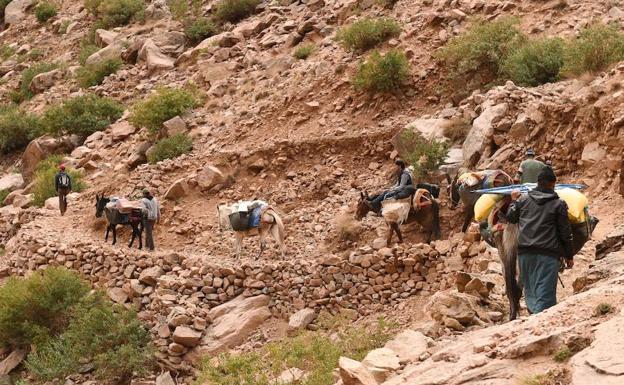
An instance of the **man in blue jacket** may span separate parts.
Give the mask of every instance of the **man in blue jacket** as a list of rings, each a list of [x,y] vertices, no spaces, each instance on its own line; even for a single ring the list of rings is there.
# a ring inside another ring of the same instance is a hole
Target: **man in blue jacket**
[[[510,223],[519,224],[518,257],[520,273],[520,278],[524,288],[525,298],[528,310],[532,313],[538,313],[556,304],[556,295],[557,279],[560,266],[560,259],[563,258],[568,268],[572,268],[574,264],[573,257],[571,226],[568,217],[568,209],[566,204],[554,191],[556,176],[551,167],[546,167],[538,174],[537,187],[525,195],[521,196],[519,191],[513,191],[512,196],[513,201],[506,216]]]

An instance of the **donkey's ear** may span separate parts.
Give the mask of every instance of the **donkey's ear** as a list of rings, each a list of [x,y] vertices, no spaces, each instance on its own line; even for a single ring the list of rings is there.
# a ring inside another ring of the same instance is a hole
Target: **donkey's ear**
[[[364,200],[366,197],[364,193],[364,191],[363,193],[361,190],[360,195],[361,200]]]

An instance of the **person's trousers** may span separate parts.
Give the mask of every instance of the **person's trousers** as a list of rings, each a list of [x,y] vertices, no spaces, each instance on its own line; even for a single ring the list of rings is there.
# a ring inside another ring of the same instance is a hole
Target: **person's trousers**
[[[518,254],[518,258],[520,273],[520,278],[523,285],[526,304],[529,311],[533,314],[538,313],[556,304],[556,292],[558,275],[560,264],[559,260],[555,257],[536,253],[531,253],[523,252]]]
[[[68,189],[60,188],[58,191],[59,203],[59,207],[61,215],[64,215],[67,209],[67,195],[70,191]]]
[[[145,219],[145,239],[146,247],[150,250],[154,250],[153,231],[154,225],[156,221],[147,219],[146,221]]]

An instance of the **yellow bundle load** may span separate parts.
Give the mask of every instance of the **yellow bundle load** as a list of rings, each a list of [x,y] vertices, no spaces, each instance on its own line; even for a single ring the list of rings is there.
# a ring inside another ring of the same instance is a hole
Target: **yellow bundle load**
[[[474,209],[474,216],[475,220],[481,222],[487,219],[492,209],[495,207],[496,203],[503,199],[505,195],[495,194],[485,194],[480,197],[475,204]]]
[[[577,190],[568,188],[558,189],[556,192],[563,201],[565,201],[568,207],[568,216],[571,223],[575,224],[582,223],[586,221],[586,209],[588,206],[588,199],[584,194]]]

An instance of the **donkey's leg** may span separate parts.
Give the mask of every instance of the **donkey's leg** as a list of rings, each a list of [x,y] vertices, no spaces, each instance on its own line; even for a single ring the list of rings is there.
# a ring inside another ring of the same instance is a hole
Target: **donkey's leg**
[[[113,240],[112,245],[115,245],[116,243],[116,224],[111,224],[112,228]]]
[[[240,258],[241,251],[242,247],[242,243],[243,235],[240,233],[242,232],[235,232],[234,243],[235,253],[237,258]]]
[[[137,231],[139,247],[139,250],[141,250],[143,245],[142,239],[142,235],[143,229],[141,223],[140,221],[137,227]]]
[[[266,238],[265,240],[266,234],[266,229],[262,227],[262,224],[259,228],[260,249],[259,253],[257,257],[258,259],[261,256],[265,248],[266,244]]]
[[[388,222],[388,226],[387,243],[387,247],[389,247],[391,243],[393,234],[394,233],[393,228],[393,224],[389,223]]]
[[[393,223],[393,228],[397,235],[399,240],[398,243],[403,243],[403,239],[402,234],[400,230],[400,227],[398,223]]]
[[[471,207],[466,207],[465,212],[464,222],[462,228],[462,232],[464,232],[465,233],[469,226],[472,221],[472,219],[474,216],[474,206],[469,206]]]
[[[131,248],[137,235],[137,229],[135,224],[131,224],[132,233],[130,242],[128,247]]]
[[[106,229],[105,238],[105,242],[109,241],[108,240],[109,234],[110,228],[111,230],[111,226],[112,225],[108,224]]]

